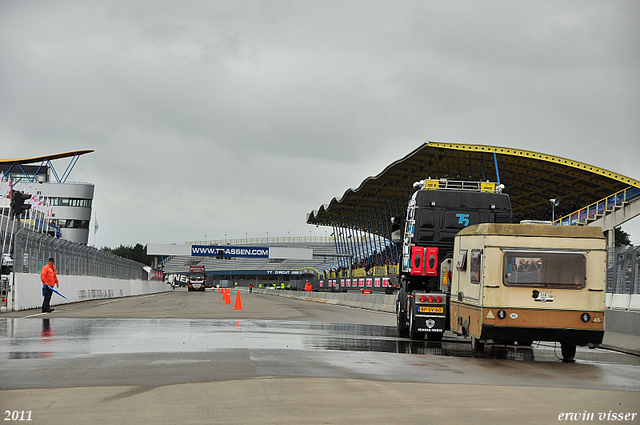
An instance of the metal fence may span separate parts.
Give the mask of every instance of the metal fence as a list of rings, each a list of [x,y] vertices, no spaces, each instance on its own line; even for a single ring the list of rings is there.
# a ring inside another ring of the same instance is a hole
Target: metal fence
[[[617,294],[640,294],[640,247],[628,246],[624,246],[616,248],[613,267],[609,268],[607,276],[607,292]]]
[[[15,234],[13,254],[14,260],[13,272],[22,273],[39,273],[50,257],[55,258],[55,265],[59,275],[95,276],[103,278],[137,280],[148,280],[148,274],[143,268],[143,264],[117,256],[107,252],[88,246],[57,238],[21,227]]]
[[[148,275],[143,264],[117,256],[99,249],[57,238],[25,228],[21,228],[15,234],[13,254],[14,262],[13,271],[20,273],[39,273],[50,257],[55,258],[58,275],[68,275],[93,276],[107,278],[139,280],[147,281]],[[640,247],[626,246],[616,248],[613,267],[608,269],[607,278],[607,292],[617,294],[640,294]]]

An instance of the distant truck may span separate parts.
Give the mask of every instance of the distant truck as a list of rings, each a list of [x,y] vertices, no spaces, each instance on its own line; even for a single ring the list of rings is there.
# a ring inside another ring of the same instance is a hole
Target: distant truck
[[[206,280],[205,265],[191,265],[187,278],[187,283],[188,291],[205,291],[206,285]]]
[[[14,265],[13,259],[10,254],[4,253],[2,253],[1,262],[1,266],[2,274],[8,274],[13,271],[13,263]]]
[[[510,197],[502,192],[502,186],[496,183],[440,179],[427,179],[414,184],[415,191],[409,201],[405,217],[392,219],[392,242],[402,244],[402,261],[399,268],[399,289],[396,305],[397,327],[399,336],[420,340],[440,341],[444,332],[450,329],[449,322],[450,313],[449,308],[451,291],[450,282],[453,264],[454,239],[459,231],[469,226],[481,223],[510,223],[512,219]],[[404,223],[404,232],[400,231]]]

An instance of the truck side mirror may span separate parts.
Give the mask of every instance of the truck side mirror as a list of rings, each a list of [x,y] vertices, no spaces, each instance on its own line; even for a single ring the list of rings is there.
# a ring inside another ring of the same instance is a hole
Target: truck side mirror
[[[402,243],[402,229],[401,225],[403,220],[402,221],[402,217],[392,217],[391,220],[391,239],[392,243],[398,244]]]
[[[402,237],[401,232],[399,228],[394,230],[392,226],[391,237],[391,241],[396,244],[401,244],[402,242]]]

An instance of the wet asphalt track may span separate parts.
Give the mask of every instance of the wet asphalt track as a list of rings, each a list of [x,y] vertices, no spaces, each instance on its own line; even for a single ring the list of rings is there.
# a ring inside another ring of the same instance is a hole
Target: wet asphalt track
[[[99,300],[57,307],[55,313],[43,314],[33,311],[0,314],[0,407],[3,412],[31,411],[32,423],[143,423],[245,423],[250,420],[260,423],[395,423],[403,417],[410,423],[422,423],[427,411],[442,423],[463,423],[472,418],[474,423],[495,423],[517,416],[523,423],[547,423],[565,411],[638,413],[640,404],[640,358],[604,350],[578,349],[576,364],[562,364],[552,343],[528,348],[487,349],[483,358],[472,358],[468,342],[450,335],[441,343],[413,342],[395,336],[395,315],[241,292],[242,311],[223,303],[221,294],[177,292],[115,300]],[[435,412],[430,406],[447,406]]]

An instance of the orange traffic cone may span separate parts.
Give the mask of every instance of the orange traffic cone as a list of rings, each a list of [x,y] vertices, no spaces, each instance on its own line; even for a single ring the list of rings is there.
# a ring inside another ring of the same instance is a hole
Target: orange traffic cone
[[[225,305],[228,304],[230,305],[231,304],[230,295],[229,291],[225,291],[223,296]]]
[[[244,310],[242,309],[240,292],[238,289],[234,308],[232,309],[235,310]]]

